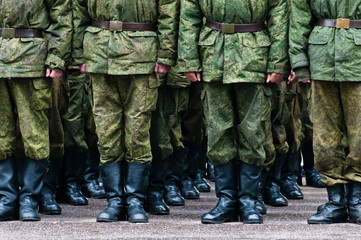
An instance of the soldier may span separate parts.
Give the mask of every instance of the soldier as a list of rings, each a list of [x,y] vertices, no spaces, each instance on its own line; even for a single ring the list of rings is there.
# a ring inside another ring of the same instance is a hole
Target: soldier
[[[264,147],[266,142],[265,129],[265,122],[270,120],[270,91],[265,81],[279,83],[289,71],[287,63],[288,4],[286,0],[265,1],[253,0],[234,0],[230,1],[214,0],[205,2],[193,0],[182,0],[182,9],[180,22],[179,59],[180,71],[185,73],[188,79],[193,82],[201,81],[201,70],[204,83],[204,109],[208,130],[208,158],[215,164],[216,182],[216,193],[219,198],[217,206],[211,211],[202,216],[202,223],[220,223],[238,220],[237,212],[244,223],[262,223],[263,220],[255,205],[257,197],[259,179],[266,156]],[[240,160],[239,169],[236,169],[235,159]]]
[[[71,20],[71,0],[54,1],[32,0],[34,1],[2,0],[1,5],[0,22],[0,40],[1,44],[0,53],[0,123],[0,165],[1,191],[0,220],[8,220],[19,219],[25,221],[35,221],[40,220],[37,209],[39,193],[43,185],[42,181],[49,163],[49,124],[47,115],[49,109],[52,105],[51,100],[52,82],[49,78],[59,78],[65,68],[65,62],[69,56],[72,29]],[[17,119],[19,122],[19,126],[25,151],[25,158],[22,166],[17,166],[14,158]],[[51,36],[49,41],[44,38],[44,31],[52,24]],[[21,170],[17,177],[17,167]],[[21,185],[21,189],[19,193],[19,185]]]
[[[357,222],[361,215],[361,180],[360,176],[361,154],[361,121],[360,102],[361,85],[360,80],[361,46],[361,15],[359,10],[361,6],[361,0],[345,0],[341,1],[321,0],[298,0],[292,2],[290,28],[290,54],[292,67],[299,80],[308,82],[312,80],[311,87],[311,110],[310,117],[314,127],[313,138],[315,161],[315,167],[324,178],[320,180],[327,185],[329,202],[315,214],[308,218],[308,224],[314,224],[344,222],[348,220],[352,222]],[[346,198],[345,184],[349,184],[349,192]],[[349,153],[345,156],[345,147]]]
[[[74,8],[75,36],[78,40],[74,50],[76,63],[81,66],[82,73],[89,72],[92,86],[93,102],[93,110],[98,138],[98,146],[101,159],[101,173],[105,189],[108,194],[108,207],[98,215],[97,221],[104,222],[117,221],[125,218],[125,209],[129,222],[148,222],[148,217],[143,207],[152,156],[149,137],[151,114],[155,109],[159,83],[154,73],[166,73],[174,63],[175,53],[173,46],[175,31],[163,21],[173,17],[172,1],[140,1],[76,0]]]

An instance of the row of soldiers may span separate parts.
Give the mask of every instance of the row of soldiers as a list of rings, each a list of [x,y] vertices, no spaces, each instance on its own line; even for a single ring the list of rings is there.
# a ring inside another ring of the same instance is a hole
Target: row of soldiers
[[[62,195],[68,203],[86,202],[80,191],[79,181],[85,153],[89,146],[93,151],[92,158],[99,152],[100,170],[105,191],[103,195],[96,178],[84,187],[90,192],[96,188],[102,197],[107,194],[108,205],[97,217],[98,222],[109,222],[127,219],[130,223],[148,222],[145,203],[151,213],[166,214],[170,212],[162,198],[170,205],[182,205],[184,201],[179,191],[187,198],[198,198],[199,194],[194,185],[197,154],[201,153],[207,138],[207,158],[214,164],[216,191],[219,202],[215,208],[202,216],[202,223],[220,223],[240,220],[245,223],[263,224],[262,214],[267,213],[262,196],[267,204],[275,206],[287,206],[287,199],[302,199],[303,195],[297,183],[297,171],[302,140],[300,114],[310,100],[310,122],[305,114],[303,124],[314,124],[313,139],[305,141],[304,149],[314,146],[315,164],[322,175],[322,179],[311,166],[308,173],[318,186],[327,185],[329,202],[318,209],[317,213],[307,220],[311,224],[360,221],[361,207],[359,203],[361,188],[359,176],[360,155],[359,70],[359,9],[361,1],[281,0],[267,1],[251,0],[213,1],[180,0],[158,1],[58,0],[2,0],[0,16],[0,119],[2,123],[0,131],[1,220],[19,219],[26,221],[40,220],[37,207],[40,202],[42,212],[60,213],[60,209],[54,199],[54,184],[46,189],[50,181],[55,182],[59,164],[63,160],[65,189]],[[60,90],[69,90],[66,83],[48,79],[58,79],[63,76],[70,81],[70,104],[67,113],[58,103]],[[65,152],[53,157],[50,145],[51,140],[62,135],[61,125],[65,134]],[[90,115],[88,94],[93,111]],[[310,96],[306,97],[312,79]],[[97,165],[96,157],[89,163]],[[83,136],[88,130],[90,138]],[[297,79],[303,83],[293,84]]]

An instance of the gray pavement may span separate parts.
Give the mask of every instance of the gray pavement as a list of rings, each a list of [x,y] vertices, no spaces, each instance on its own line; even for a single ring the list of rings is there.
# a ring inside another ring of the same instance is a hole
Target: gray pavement
[[[326,190],[307,187],[302,187],[305,196],[305,200],[291,200],[288,207],[277,208],[273,207],[268,207],[268,213],[264,218],[264,225],[245,225],[241,222],[216,225],[205,225],[200,223],[200,216],[215,206],[217,201],[214,191],[214,184],[212,184],[212,191],[208,193],[202,193],[200,200],[186,200],[186,207],[172,207],[170,216],[157,216],[149,215],[150,219],[148,224],[131,224],[127,222],[105,223],[96,223],[95,217],[107,204],[105,200],[90,199],[89,206],[82,206],[76,207],[68,205],[62,205],[64,213],[60,216],[50,216],[42,215],[41,222],[23,222],[17,221],[0,223],[0,239],[54,239],[58,240],[89,239],[303,239],[361,239],[361,225],[352,224],[308,225],[306,221],[307,217],[313,214],[318,206],[326,201]]]

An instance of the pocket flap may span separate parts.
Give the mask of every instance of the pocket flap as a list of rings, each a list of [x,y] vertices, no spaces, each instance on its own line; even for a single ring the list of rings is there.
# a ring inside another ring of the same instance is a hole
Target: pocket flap
[[[157,37],[157,33],[153,31],[126,31],[127,35],[130,37]]]
[[[310,44],[319,45],[324,45],[328,43],[330,36],[332,32],[332,29],[327,27],[322,27],[316,26],[312,32],[311,33],[309,37],[308,43]]]
[[[357,34],[355,31],[354,36],[355,45],[356,45],[360,46],[361,44],[361,32],[357,32]]]
[[[271,45],[271,43],[270,39],[268,35],[262,32],[258,33],[254,33],[242,34],[243,38],[243,44],[244,46],[252,48],[267,47]]]
[[[211,46],[215,44],[215,41],[218,35],[216,31],[211,29],[207,27],[204,27],[201,32],[199,38],[198,46]]]
[[[90,26],[86,28],[85,32],[96,33],[97,33],[103,30],[103,29],[95,27]]]

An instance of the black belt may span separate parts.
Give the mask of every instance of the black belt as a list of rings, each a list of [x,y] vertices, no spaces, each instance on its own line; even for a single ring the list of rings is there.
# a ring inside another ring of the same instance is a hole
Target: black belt
[[[265,29],[265,24],[263,23],[240,24],[231,24],[215,22],[207,19],[206,22],[206,26],[210,28],[215,30],[220,31],[223,33],[235,33],[254,32],[261,31]]]
[[[143,23],[131,22],[111,21],[103,21],[93,20],[92,22],[92,26],[95,27],[105,29],[112,31],[156,31],[156,27],[155,24],[151,23]]]
[[[43,32],[42,30],[34,29],[25,29],[7,28],[0,28],[0,36],[6,38],[42,38],[43,36]]]
[[[341,28],[345,29],[354,28],[361,29],[361,20],[353,20],[341,18],[337,19],[321,19],[317,20],[316,25],[317,26],[321,26],[335,28]]]

